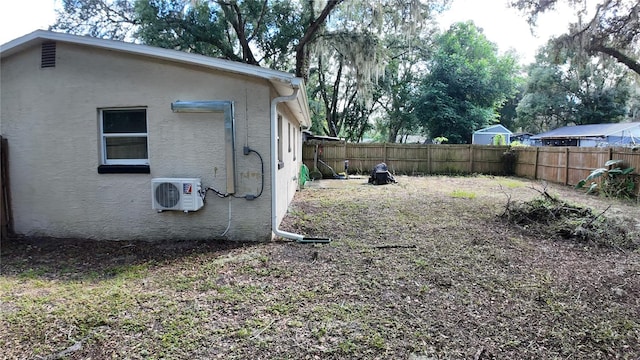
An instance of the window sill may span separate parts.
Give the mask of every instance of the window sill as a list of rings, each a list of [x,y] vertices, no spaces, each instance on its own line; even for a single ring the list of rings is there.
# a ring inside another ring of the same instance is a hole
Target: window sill
[[[127,173],[150,174],[150,165],[100,165],[98,168],[98,173],[101,174]]]

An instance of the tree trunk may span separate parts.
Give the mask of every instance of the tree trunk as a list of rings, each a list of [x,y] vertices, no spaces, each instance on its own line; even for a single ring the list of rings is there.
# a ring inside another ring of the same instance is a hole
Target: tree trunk
[[[328,0],[320,15],[310,23],[309,27],[306,30],[302,38],[296,46],[296,76],[303,78],[307,82],[309,75],[309,51],[307,45],[312,41],[326,19],[333,9],[344,0]]]
[[[387,142],[392,143],[396,143],[397,136],[399,131],[398,131],[399,129],[394,127],[390,127],[389,130],[389,132]]]
[[[256,60],[250,47],[249,42],[247,38],[245,30],[245,26],[241,11],[239,7],[236,3],[231,4],[221,4],[221,6],[232,26],[236,34],[241,45],[242,51],[243,62],[253,65],[259,65],[258,61]]]

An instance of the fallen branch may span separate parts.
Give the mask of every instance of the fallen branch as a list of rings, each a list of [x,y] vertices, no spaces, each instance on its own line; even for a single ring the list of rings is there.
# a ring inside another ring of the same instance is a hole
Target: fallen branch
[[[272,326],[276,320],[272,320],[271,322],[261,329],[254,334],[253,335],[251,338],[251,339],[255,339],[262,333]]]
[[[592,226],[590,225],[607,211],[610,209],[611,205],[608,206],[608,207],[599,214],[592,219],[586,226],[587,227]]]
[[[503,217],[507,216],[510,211],[511,205],[511,194],[507,193],[502,186],[503,185],[499,185],[500,189],[507,198],[507,202],[505,206],[505,209],[501,216],[502,217]]]
[[[374,248],[382,249],[399,248],[417,248],[417,246],[415,244],[411,245],[395,245],[389,244],[391,245],[382,245],[374,246]]]
[[[65,359],[73,353],[81,350],[84,343],[92,336],[97,332],[97,330],[106,328],[106,326],[100,326],[95,328],[87,335],[80,340],[76,342],[71,346],[57,353],[48,355],[44,357],[38,356],[38,359],[47,360],[56,360]]]
[[[536,187],[532,185],[531,188],[532,189],[536,191],[542,195],[547,199],[553,202],[559,202],[559,200],[555,197],[548,193],[547,188],[547,183],[545,182],[543,182],[543,189],[541,190],[537,189]]]
[[[71,346],[66,349],[59,352],[58,353],[49,355],[45,357],[41,357],[41,359],[48,360],[57,360],[65,358],[74,352],[78,351],[82,349],[82,342],[84,341],[78,341]]]

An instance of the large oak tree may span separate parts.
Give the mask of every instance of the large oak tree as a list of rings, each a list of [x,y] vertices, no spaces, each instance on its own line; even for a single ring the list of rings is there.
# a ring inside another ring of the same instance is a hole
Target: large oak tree
[[[531,25],[535,26],[538,16],[548,11],[552,11],[561,3],[566,3],[572,6],[579,20],[575,23],[571,24],[566,34],[556,39],[556,43],[559,47],[570,48],[580,48],[590,55],[598,55],[609,56],[621,63],[637,74],[640,74],[640,64],[638,60],[640,39],[640,0],[600,0],[596,2],[579,0],[512,0],[511,5],[525,12]]]
[[[517,66],[515,57],[510,54],[499,55],[496,45],[490,42],[473,22],[453,24],[449,30],[435,40],[436,49],[427,73],[420,86],[415,106],[415,111],[424,128],[432,138],[445,137],[452,143],[470,143],[473,132],[487,125],[498,122],[498,111],[507,100],[515,95],[517,82]]]
[[[444,9],[449,0],[256,0],[63,0],[64,6],[53,29],[105,38],[134,40],[150,45],[213,56],[293,72],[313,87],[310,92],[317,128],[331,136],[346,136],[354,140],[360,139],[369,125],[369,117],[376,102],[375,84],[388,61],[389,54],[382,45],[384,37],[392,36],[411,36],[422,29],[431,12]]]

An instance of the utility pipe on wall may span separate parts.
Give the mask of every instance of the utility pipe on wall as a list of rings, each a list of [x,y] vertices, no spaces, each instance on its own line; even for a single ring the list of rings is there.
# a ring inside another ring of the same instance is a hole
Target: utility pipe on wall
[[[296,99],[300,90],[300,83],[292,83],[293,88],[293,92],[291,95],[278,97],[272,99],[270,108],[271,118],[271,134],[270,138],[271,166],[271,195],[272,227],[272,231],[275,235],[298,241],[303,241],[304,236],[299,234],[284,231],[279,229],[277,206],[277,196],[278,192],[277,179],[278,164],[277,149],[277,120],[278,122],[277,105],[280,103],[290,101]]]
[[[298,78],[291,82],[294,91],[291,95],[279,97],[272,99],[270,108],[271,116],[271,164],[271,190],[272,232],[276,235],[303,243],[329,243],[331,239],[317,238],[309,238],[299,234],[284,231],[279,229],[277,206],[278,193],[277,178],[278,165],[277,148],[277,120],[278,122],[277,105],[280,103],[290,101],[296,99],[300,90],[301,82]]]

